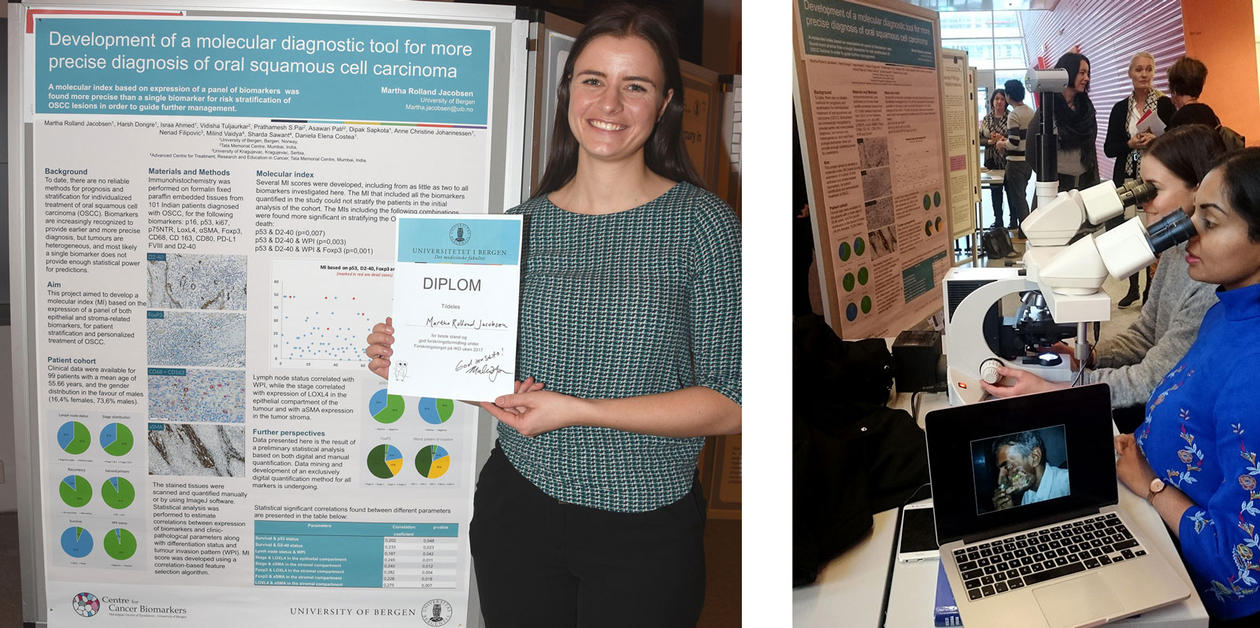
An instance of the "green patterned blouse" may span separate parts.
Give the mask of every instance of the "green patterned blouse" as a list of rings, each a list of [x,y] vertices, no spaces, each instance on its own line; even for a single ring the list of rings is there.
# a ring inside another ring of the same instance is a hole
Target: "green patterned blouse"
[[[691,386],[706,386],[739,403],[741,399],[741,250],[739,225],[731,209],[715,195],[684,182],[644,205],[612,214],[586,215],[561,210],[544,197],[531,199],[507,213],[527,215],[517,379],[532,376],[552,391],[581,398],[620,398],[668,392]],[[651,436],[589,426],[566,427],[528,439],[505,424],[499,424],[500,445],[513,466],[529,481],[559,501],[617,512],[645,512],[672,503],[690,491],[703,439]]]

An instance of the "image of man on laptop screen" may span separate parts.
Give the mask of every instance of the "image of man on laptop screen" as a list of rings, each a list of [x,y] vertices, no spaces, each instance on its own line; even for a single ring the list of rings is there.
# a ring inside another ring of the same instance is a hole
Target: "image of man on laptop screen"
[[[1071,492],[1065,443],[1065,427],[1060,425],[1031,431],[1024,431],[972,442],[972,456],[979,514],[1001,510],[1067,496]]]

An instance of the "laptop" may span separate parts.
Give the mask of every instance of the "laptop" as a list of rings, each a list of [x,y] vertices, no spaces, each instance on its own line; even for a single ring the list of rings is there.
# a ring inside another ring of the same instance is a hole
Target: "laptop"
[[[936,529],[942,563],[965,626],[1091,626],[1127,617],[1188,598],[1191,589],[1135,526],[1128,525],[1117,507],[1117,487],[1109,389],[1105,383],[947,408],[928,413],[925,422]]]

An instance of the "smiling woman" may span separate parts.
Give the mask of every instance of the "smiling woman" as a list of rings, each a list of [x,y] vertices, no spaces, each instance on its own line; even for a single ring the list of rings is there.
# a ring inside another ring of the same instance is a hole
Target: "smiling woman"
[[[740,232],[733,211],[703,188],[682,144],[683,88],[675,38],[668,23],[653,11],[625,4],[605,11],[588,22],[572,46],[557,93],[554,134],[546,170],[532,198],[508,212],[528,215],[519,332],[516,393],[480,405],[499,420],[499,442],[480,474],[469,533],[483,614],[488,626],[642,626],[644,600],[651,601],[651,626],[696,626],[704,596],[704,502],[695,470],[704,435],[739,433],[742,424]],[[387,377],[394,332],[388,319],[368,336],[369,369]]]

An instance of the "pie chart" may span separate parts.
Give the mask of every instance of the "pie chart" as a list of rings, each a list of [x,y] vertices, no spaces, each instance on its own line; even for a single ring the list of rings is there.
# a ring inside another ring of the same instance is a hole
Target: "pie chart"
[[[377,422],[385,424],[393,423],[402,417],[405,407],[405,403],[403,397],[399,395],[390,395],[386,389],[382,389],[373,394],[369,401],[369,412]]]
[[[449,399],[437,399],[424,397],[419,400],[419,412],[422,418],[426,423],[433,424],[443,424],[452,416],[453,408],[453,401]]]
[[[426,478],[433,479],[439,478],[449,470],[451,463],[450,455],[443,447],[436,445],[430,445],[420,450],[416,457],[416,467],[419,473]]]
[[[103,540],[103,547],[106,553],[111,557],[117,560],[125,560],[130,558],[135,554],[137,547],[137,541],[133,534],[128,530],[121,528],[115,528],[107,533]]]
[[[77,475],[71,475],[64,478],[61,482],[59,488],[59,493],[61,498],[67,505],[75,508],[79,508],[85,505],[89,502],[92,495],[92,488],[90,484],[84,477]]]
[[[135,489],[131,482],[124,478],[120,477],[111,477],[105,481],[101,489],[101,499],[110,507],[116,509],[122,509],[127,507],[134,501],[135,495]]]
[[[82,558],[87,556],[91,551],[93,547],[93,541],[91,535],[86,529],[79,527],[68,527],[61,536],[60,542],[63,549],[69,556],[76,558]]]
[[[367,463],[369,471],[375,476],[382,479],[390,479],[396,476],[404,466],[404,461],[400,451],[392,445],[382,444],[373,448],[368,454]]]
[[[68,421],[62,424],[58,431],[57,436],[59,446],[67,453],[74,455],[82,454],[87,450],[91,441],[90,431],[81,423],[77,421]]]
[[[123,456],[130,452],[134,443],[132,431],[126,425],[119,423],[110,423],[103,428],[100,433],[100,443],[106,452],[113,456]]]

